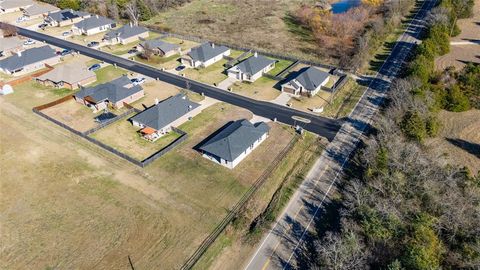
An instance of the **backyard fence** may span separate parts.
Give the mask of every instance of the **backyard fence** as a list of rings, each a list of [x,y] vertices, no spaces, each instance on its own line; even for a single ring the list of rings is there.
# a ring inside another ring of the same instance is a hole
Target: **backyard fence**
[[[172,130],[177,133],[181,134],[181,136],[171,143],[157,152],[142,161],[142,167],[146,166],[155,160],[164,155],[170,151],[178,145],[183,142],[188,138],[188,134],[185,132],[177,128],[173,127],[172,126]]]
[[[266,169],[262,174],[247,191],[233,207],[227,215],[206,238],[184,264],[180,269],[191,269],[206,251],[214,242],[218,237],[240,212],[244,207],[249,200],[270,176],[274,169],[276,169],[281,161],[288,153],[295,143],[299,140],[300,136],[296,134],[292,139],[286,147],[282,151],[273,161]]]
[[[88,135],[93,133],[115,122],[126,116],[135,112],[138,110],[132,107],[125,112],[112,118],[105,121],[101,123],[97,126],[91,129],[84,132],[83,133],[84,135]]]
[[[15,79],[9,81],[4,83],[4,84],[8,84],[12,86],[14,86],[25,82],[33,79],[51,71],[54,68],[46,64],[46,68],[43,69],[35,73],[28,75]]]

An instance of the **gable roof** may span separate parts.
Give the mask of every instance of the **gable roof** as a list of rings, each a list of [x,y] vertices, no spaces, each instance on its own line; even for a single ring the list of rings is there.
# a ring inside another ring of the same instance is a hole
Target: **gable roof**
[[[44,46],[33,48],[24,51],[18,54],[15,54],[7,58],[0,61],[0,68],[5,70],[14,71],[24,67],[31,64],[47,60],[56,57],[58,57],[54,49],[47,45]]]
[[[14,36],[12,37],[4,38],[0,38],[0,52],[7,51],[14,49],[18,47],[23,47],[23,42],[18,36]]]
[[[68,64],[62,65],[55,68],[51,71],[36,78],[41,81],[48,80],[58,83],[59,82],[66,82],[72,85],[95,76],[97,75],[92,71],[88,70],[86,66],[82,64],[78,63],[72,63]]]
[[[85,31],[87,31],[102,26],[115,24],[115,21],[105,17],[96,15],[85,19],[79,22],[74,24],[74,26]]]
[[[131,120],[152,128],[159,130],[170,124],[174,121],[186,114],[190,111],[200,106],[200,104],[190,101],[186,95],[181,94],[177,94],[147,109],[132,117]]]
[[[236,68],[239,70],[243,73],[253,75],[259,72],[271,64],[276,62],[276,61],[260,55],[256,54],[252,56],[241,62],[232,68]]]
[[[92,87],[87,88],[83,88],[73,95],[78,98],[83,99],[88,96],[92,100],[97,103],[107,100],[110,102],[115,103],[124,99],[134,94],[143,90],[143,88],[139,85],[133,85],[130,80],[126,75],[124,75],[112,81]]]
[[[219,55],[224,53],[230,49],[224,46],[216,46],[215,44],[211,43],[204,43],[199,46],[191,49],[191,51],[187,54],[193,59],[196,63],[196,61],[205,62]]]
[[[48,4],[38,4],[36,3],[24,9],[23,10],[25,15],[32,16],[39,15],[47,13],[54,11],[56,11],[60,10],[56,7],[52,5]]]
[[[300,85],[304,87],[306,90],[311,91],[315,90],[318,87],[330,76],[329,73],[325,72],[313,67],[309,67],[305,69],[304,69],[294,78],[289,82],[295,89],[298,89]]]
[[[144,27],[137,26],[133,25],[127,24],[118,29],[112,30],[105,34],[105,39],[112,39],[116,38],[125,39],[139,35],[149,31]]]
[[[34,3],[32,0],[3,0],[5,1],[0,1],[0,8],[3,9],[9,9],[25,7],[35,4]]]
[[[73,19],[80,17],[90,16],[90,14],[86,12],[71,10],[73,9],[65,9],[56,12],[52,12],[48,14],[48,18],[53,21],[60,22]]]
[[[159,39],[155,39],[153,40],[148,40],[142,43],[141,46],[145,48],[147,45],[152,49],[153,49],[157,48],[165,53],[176,50],[181,47],[177,44],[173,44],[165,42]]]
[[[270,127],[263,122],[258,123],[254,125],[246,119],[238,120],[231,123],[217,134],[203,144],[200,148],[201,150],[214,155],[228,161],[233,161],[265,134],[269,131]]]

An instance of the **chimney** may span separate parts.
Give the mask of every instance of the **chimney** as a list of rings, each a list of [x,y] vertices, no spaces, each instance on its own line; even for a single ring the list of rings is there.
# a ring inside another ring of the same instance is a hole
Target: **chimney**
[[[211,43],[211,47],[214,48],[215,48],[215,44],[213,43]]]
[[[157,98],[155,98],[155,105],[158,105],[159,103],[159,99]]]
[[[256,51],[254,54],[255,59],[257,56],[258,58],[258,53]]]

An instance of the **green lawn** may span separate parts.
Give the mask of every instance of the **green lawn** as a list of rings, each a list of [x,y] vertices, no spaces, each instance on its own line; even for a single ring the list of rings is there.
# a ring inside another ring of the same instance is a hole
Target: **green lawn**
[[[128,74],[128,71],[118,67],[116,69],[113,65],[109,65],[109,66],[104,67],[96,71],[95,72],[97,76],[97,81],[92,84],[92,86],[108,82],[121,76],[125,74]]]
[[[225,69],[224,65],[229,61],[223,59],[205,68],[201,68],[187,69],[183,72],[185,76],[191,79],[199,81],[210,84],[218,83],[222,81],[227,78],[227,75],[224,73]]]
[[[275,68],[268,72],[268,74],[272,75],[276,75],[281,72],[293,63],[292,61],[286,60],[278,60],[275,65]]]
[[[348,79],[349,81],[336,93],[334,99],[333,97],[332,103],[325,106],[324,112],[321,114],[329,117],[340,118],[344,117],[349,115],[365,90],[365,87],[360,85],[352,79]]]
[[[180,62],[176,60],[181,56],[178,54],[176,54],[169,57],[163,57],[155,55],[153,56],[148,60],[143,58],[139,56],[135,56],[132,58],[136,61],[149,65],[153,66],[166,68],[169,69],[179,65],[181,63]]]
[[[3,97],[8,101],[15,105],[25,109],[30,110],[34,107],[56,100],[69,94],[73,94],[73,91],[64,88],[58,89],[60,88],[47,87],[33,81],[27,81],[14,87],[14,93]]]
[[[253,83],[247,82],[238,82],[234,83],[231,87],[233,92],[249,97],[260,100],[265,100],[267,101],[275,99],[281,93],[280,90],[276,89],[275,86],[278,82],[269,78],[262,76]]]

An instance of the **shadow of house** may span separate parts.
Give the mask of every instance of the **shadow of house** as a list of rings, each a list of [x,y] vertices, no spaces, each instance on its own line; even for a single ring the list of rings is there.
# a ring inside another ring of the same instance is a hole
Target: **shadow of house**
[[[478,144],[466,141],[462,139],[454,138],[446,138],[447,141],[453,145],[464,150],[478,158],[480,158],[480,144]]]

